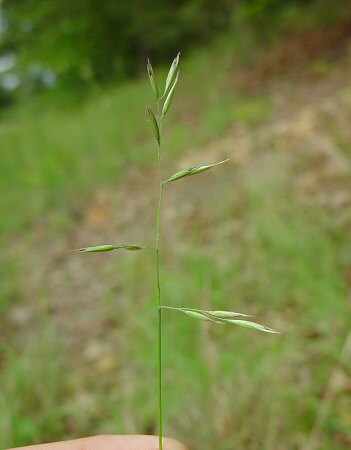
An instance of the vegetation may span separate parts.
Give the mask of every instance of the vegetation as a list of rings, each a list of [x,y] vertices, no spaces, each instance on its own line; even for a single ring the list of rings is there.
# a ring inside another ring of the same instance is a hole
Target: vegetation
[[[246,58],[252,58],[250,49],[247,45],[258,36],[261,43],[271,43],[277,39],[282,30],[286,32],[297,29],[310,20],[330,23],[343,17],[346,7],[343,1],[331,3],[326,0],[253,0],[249,1],[213,0],[153,0],[148,2],[146,8],[143,0],[131,0],[126,2],[103,0],[63,0],[59,2],[52,0],[2,0],[0,7],[0,55],[12,59],[13,63],[0,78],[2,82],[5,75],[15,88],[12,93],[14,98],[24,99],[45,92],[55,92],[50,101],[64,95],[67,100],[80,99],[88,89],[133,77],[143,71],[146,58],[150,57],[159,63],[167,62],[169,56],[182,48],[188,49],[207,44],[225,31],[231,31],[238,40],[245,43]]]
[[[181,88],[172,103],[172,124],[166,137],[165,173],[168,178],[182,168],[231,157],[231,167],[222,166],[219,178],[212,169],[203,177],[184,178],[168,192],[163,214],[165,242],[177,242],[162,255],[163,295],[168,304],[210,310],[232,309],[266,317],[267,323],[285,333],[277,339],[260,339],[242,328],[233,333],[200,320],[196,325],[184,315],[169,314],[164,332],[164,411],[165,433],[187,442],[190,448],[213,450],[221,440],[221,450],[296,449],[346,450],[350,445],[349,354],[350,220],[350,118],[349,53],[339,43],[326,53],[324,47],[305,58],[310,38],[304,24],[304,39],[278,43],[264,55],[253,42],[234,40],[232,33],[221,37],[210,46],[195,51],[184,59]],[[153,246],[157,193],[150,179],[157,178],[153,143],[141,104],[145,98],[146,82],[138,79],[93,94],[78,108],[70,110],[49,110],[40,101],[11,110],[0,124],[0,208],[1,226],[0,285],[1,328],[0,355],[0,448],[101,433],[158,433],[154,413],[158,405],[149,384],[155,383],[156,339],[150,325],[154,319],[154,292],[153,273],[148,252],[95,255],[69,254],[67,250],[96,241],[113,242],[117,233],[122,242],[131,242],[137,235],[146,246]],[[305,13],[294,21],[306,24],[309,15]],[[250,55],[250,61],[241,62],[236,55]],[[282,64],[279,56],[294,48]],[[323,24],[321,37],[329,35]]]
[[[163,131],[163,120],[170,107],[179,76],[179,60],[180,54],[178,54],[172,63],[166,79],[165,87],[163,91],[159,90],[150,61],[148,61],[147,69],[150,82],[155,98],[157,109],[156,115],[150,107],[148,107],[148,113],[157,144],[157,153],[159,168],[159,196],[157,212],[156,237],[155,248],[132,244],[116,245],[106,244],[78,249],[79,252],[95,253],[108,252],[122,249],[130,251],[138,251],[148,249],[155,250],[156,254],[156,275],[157,297],[156,307],[157,319],[157,351],[158,385],[159,449],[162,450],[163,446],[163,388],[162,345],[162,313],[164,309],[181,312],[193,318],[209,322],[223,324],[230,324],[261,331],[269,333],[276,333],[274,330],[249,320],[252,316],[242,313],[226,311],[214,311],[199,309],[169,306],[163,304],[161,300],[160,255],[161,213],[164,190],[167,183],[173,182],[185,177],[196,175],[228,161],[228,159],[220,162],[192,167],[173,174],[170,178],[164,180],[162,173],[161,150]]]

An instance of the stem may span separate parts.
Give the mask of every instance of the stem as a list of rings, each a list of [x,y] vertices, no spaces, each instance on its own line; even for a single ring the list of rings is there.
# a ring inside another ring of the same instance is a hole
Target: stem
[[[160,232],[161,214],[161,210],[163,195],[163,188],[161,164],[161,143],[158,147],[159,182],[159,199],[157,213],[156,240],[156,271],[157,293],[157,340],[158,382],[158,404],[159,426],[159,450],[163,448],[162,442],[163,434],[163,412],[162,408],[163,404],[162,395],[162,318],[161,299],[160,276]],[[157,107],[159,112],[159,101],[157,101]],[[160,132],[162,129],[162,123],[160,123]]]
[[[187,311],[191,311],[203,313],[203,312],[207,312],[209,311],[199,309],[189,308],[177,307],[173,307],[161,305],[160,308],[162,309],[166,309],[178,311],[182,311],[186,310]]]
[[[159,450],[162,450],[162,431],[163,427],[162,406],[162,317],[161,300],[160,277],[159,265],[160,259],[160,249],[159,245],[160,237],[160,229],[161,209],[163,193],[163,186],[161,181],[160,186],[160,192],[158,208],[157,221],[156,251],[157,281],[157,325],[158,333],[157,331],[158,351],[158,394],[159,422]]]

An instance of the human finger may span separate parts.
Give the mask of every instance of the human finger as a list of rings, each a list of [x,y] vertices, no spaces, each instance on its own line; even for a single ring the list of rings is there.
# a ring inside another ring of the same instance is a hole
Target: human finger
[[[159,441],[157,436],[131,435],[106,435],[102,436],[97,436],[69,441],[52,443],[48,444],[34,445],[26,447],[17,448],[16,450],[93,450],[159,450]],[[189,450],[182,443],[170,438],[163,438],[163,450]],[[10,450],[14,450],[16,449],[7,449]]]

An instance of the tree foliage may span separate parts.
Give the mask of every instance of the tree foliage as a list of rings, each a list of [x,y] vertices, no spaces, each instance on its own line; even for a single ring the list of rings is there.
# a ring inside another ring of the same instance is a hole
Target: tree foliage
[[[230,26],[235,28],[238,39],[245,39],[246,33],[241,33],[242,27],[255,27],[259,29],[259,35],[261,40],[265,30],[274,30],[280,22],[301,8],[311,4],[324,4],[329,0],[73,0],[0,0],[0,55],[12,54],[16,56],[16,74],[19,78],[21,86],[33,93],[50,84],[53,79],[58,86],[80,88],[91,83],[101,84],[135,75],[144,68],[147,57],[161,63],[180,50],[204,43]]]
[[[219,30],[224,29],[229,22],[232,8],[232,0],[154,0],[130,0],[126,1],[98,0],[59,0],[2,0],[2,8],[5,24],[2,41],[2,51],[15,52],[18,58],[18,64],[23,72],[34,71],[37,65],[53,70],[63,82],[92,81],[101,83],[114,79],[133,75],[144,65],[147,57],[162,61],[182,47],[206,40]]]

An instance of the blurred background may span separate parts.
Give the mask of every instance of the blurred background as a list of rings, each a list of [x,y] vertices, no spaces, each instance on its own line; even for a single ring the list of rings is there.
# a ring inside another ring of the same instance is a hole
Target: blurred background
[[[351,336],[350,332],[351,228],[351,2],[344,0],[118,0],[1,0],[0,9],[0,448],[106,433],[157,433],[155,278],[153,256],[150,252],[90,254],[73,254],[70,249],[108,243],[154,244],[157,186],[156,150],[145,108],[153,99],[146,73],[146,58],[150,57],[160,86],[175,55],[181,50],[181,76],[170,112],[165,119],[164,176],[194,165],[231,158],[230,162],[198,177],[187,178],[167,186],[162,222],[162,300],[167,305],[240,311],[256,315],[258,321],[285,333],[275,336],[233,327],[213,326],[170,311],[164,313],[165,434],[185,441],[192,450],[342,450],[351,449]]]

